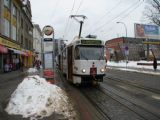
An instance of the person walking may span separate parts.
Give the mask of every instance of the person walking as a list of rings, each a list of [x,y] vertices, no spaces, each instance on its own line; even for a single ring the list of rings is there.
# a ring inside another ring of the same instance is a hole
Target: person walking
[[[157,59],[154,57],[153,63],[153,67],[156,72],[157,66]]]
[[[21,60],[20,62],[20,69],[23,73],[24,69],[24,64]]]

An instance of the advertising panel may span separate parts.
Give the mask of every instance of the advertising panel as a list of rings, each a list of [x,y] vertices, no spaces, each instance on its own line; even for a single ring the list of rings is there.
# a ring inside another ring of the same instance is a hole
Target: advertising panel
[[[156,39],[160,39],[160,29],[159,31],[160,27],[156,25],[152,25],[140,24],[135,24],[135,37],[138,38],[149,38]]]
[[[53,69],[53,52],[48,52],[50,53],[45,53],[44,56],[44,68],[47,69]]]
[[[53,42],[44,42],[44,52],[48,52],[53,51],[54,47]]]

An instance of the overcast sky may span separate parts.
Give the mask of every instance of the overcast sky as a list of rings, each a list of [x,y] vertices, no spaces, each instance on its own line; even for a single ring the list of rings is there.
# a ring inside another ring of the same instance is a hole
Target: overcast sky
[[[33,23],[38,24],[39,24],[42,29],[45,25],[50,25],[54,28],[55,32],[55,38],[62,38],[66,39],[70,41],[79,33],[79,26],[80,24],[72,18],[72,19],[68,16],[77,14],[78,15],[84,15],[88,18],[84,20],[84,22],[82,30],[82,35],[83,37],[89,34],[93,34],[98,36],[98,38],[102,39],[105,41],[113,38],[118,37],[126,36],[125,27],[123,24],[118,24],[115,22],[123,22],[127,27],[127,36],[130,37],[134,37],[134,23],[144,23],[143,16],[143,12],[145,4],[143,0],[30,0],[31,4],[32,12],[32,17]]]

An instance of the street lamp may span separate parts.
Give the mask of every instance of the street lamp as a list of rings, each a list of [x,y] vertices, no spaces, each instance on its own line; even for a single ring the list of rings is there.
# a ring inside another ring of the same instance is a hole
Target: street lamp
[[[128,45],[125,46],[125,50],[126,62],[126,67],[127,69],[128,58],[129,52]],[[127,28],[124,22],[116,22],[119,24],[120,23],[124,25],[126,34],[126,40],[127,38]]]
[[[123,24],[125,28],[126,36],[127,38],[127,28],[124,22],[117,22],[119,25],[119,23]]]

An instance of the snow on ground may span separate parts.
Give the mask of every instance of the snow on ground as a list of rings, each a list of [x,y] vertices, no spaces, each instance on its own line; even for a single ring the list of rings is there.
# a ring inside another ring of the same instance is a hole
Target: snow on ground
[[[35,73],[39,71],[35,68],[29,68],[27,72],[30,74],[31,73]]]
[[[29,76],[24,79],[18,86],[11,96],[11,98],[8,105],[5,110],[9,113],[7,114],[21,115],[25,118],[28,118],[36,120],[36,119],[41,118],[48,116],[50,116],[53,112],[58,114],[62,114],[65,118],[69,118],[71,116],[69,110],[69,109],[73,109],[71,105],[69,105],[68,101],[68,97],[67,97],[65,92],[59,87],[55,85],[51,84],[48,83],[45,79],[38,76],[39,75],[35,75],[33,76]],[[68,107],[70,106],[71,108]]]
[[[112,69],[114,67],[117,69],[128,71],[140,72],[142,73],[153,74],[160,75],[160,66],[157,66],[157,71],[155,71],[153,70],[153,66],[151,65],[150,66],[144,65],[137,65],[137,63],[145,63],[152,64],[154,62],[152,61],[128,61],[128,63],[125,62],[127,61],[122,61],[116,62],[112,61],[108,61],[107,64],[108,68]],[[160,63],[160,61],[157,61],[157,63]]]

